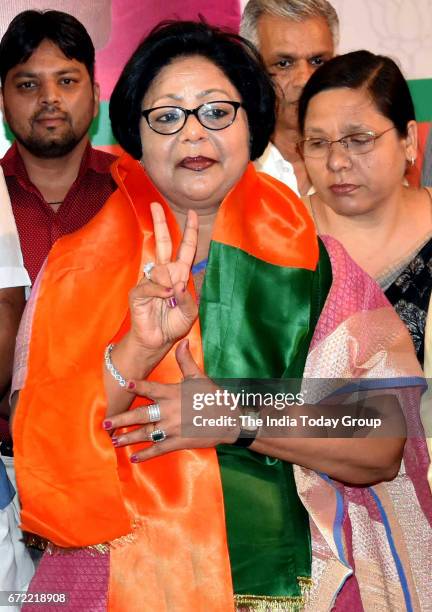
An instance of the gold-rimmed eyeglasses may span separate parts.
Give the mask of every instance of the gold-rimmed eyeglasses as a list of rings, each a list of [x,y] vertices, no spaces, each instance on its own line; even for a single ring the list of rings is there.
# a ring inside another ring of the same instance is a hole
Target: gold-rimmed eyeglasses
[[[395,125],[377,134],[372,131],[359,132],[347,135],[339,139],[333,140],[329,140],[319,137],[309,137],[297,143],[297,147],[300,153],[303,157],[315,158],[317,159],[327,157],[329,154],[333,145],[337,143],[343,146],[347,153],[354,155],[363,155],[373,150],[376,140],[391,130],[396,129]]]

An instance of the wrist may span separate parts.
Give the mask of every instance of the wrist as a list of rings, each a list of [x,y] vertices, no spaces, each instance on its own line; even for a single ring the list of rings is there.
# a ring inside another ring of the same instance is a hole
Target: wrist
[[[240,422],[237,431],[237,438],[231,443],[235,446],[246,448],[250,447],[255,440],[259,432],[260,424],[260,413],[254,410],[250,410],[243,408],[240,410],[241,416],[239,418]]]
[[[122,339],[118,344],[118,346],[124,346],[127,351],[134,359],[144,361],[159,361],[171,348],[174,344],[168,342],[159,347],[150,347],[143,342],[141,338],[134,333],[132,328]]]
[[[241,431],[241,428],[239,423],[235,423],[237,424],[231,427],[230,427],[226,433],[226,434],[223,441],[220,442],[223,444],[230,444],[234,445],[238,439],[240,435]]]
[[[120,379],[125,380],[146,378],[149,373],[161,360],[168,350],[154,349],[150,349],[144,346],[140,343],[128,333],[118,343],[114,343],[109,353],[110,362],[118,376],[111,372],[112,376],[120,383]],[[106,349],[105,358],[105,364],[109,372],[111,369],[107,366]]]

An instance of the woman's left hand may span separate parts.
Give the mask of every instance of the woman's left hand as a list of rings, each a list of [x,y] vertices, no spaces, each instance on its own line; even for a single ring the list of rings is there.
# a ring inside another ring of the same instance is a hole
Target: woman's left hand
[[[231,425],[203,427],[194,426],[193,419],[196,415],[206,418],[220,416],[213,407],[197,412],[193,410],[192,395],[195,390],[201,394],[215,392],[217,387],[200,369],[194,360],[189,348],[188,340],[182,340],[176,350],[176,358],[184,377],[184,382],[175,384],[166,384],[148,381],[132,381],[135,387],[128,390],[133,394],[151,399],[159,406],[160,418],[156,423],[149,420],[149,406],[142,406],[111,417],[103,423],[104,428],[111,431],[122,427],[141,426],[133,431],[123,434],[113,436],[112,441],[115,447],[125,446],[151,440],[151,434],[156,430],[162,431],[167,438],[131,455],[131,462],[140,462],[166,453],[183,449],[213,447],[222,443],[232,443],[237,439],[239,432],[236,419],[232,418]],[[200,379],[202,384],[193,387],[185,392],[184,386],[190,379]],[[199,434],[191,438],[181,434],[185,431]],[[187,393],[187,402],[182,411],[182,403],[186,398]]]

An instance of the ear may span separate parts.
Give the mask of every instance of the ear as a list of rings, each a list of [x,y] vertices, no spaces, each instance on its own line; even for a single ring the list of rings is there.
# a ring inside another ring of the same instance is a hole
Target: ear
[[[94,107],[93,115],[94,119],[98,114],[99,112],[100,96],[100,88],[99,83],[95,82],[93,86]]]
[[[416,160],[418,153],[418,129],[416,121],[412,120],[407,123],[407,136],[405,140],[406,156],[408,162],[413,163],[412,160]]]

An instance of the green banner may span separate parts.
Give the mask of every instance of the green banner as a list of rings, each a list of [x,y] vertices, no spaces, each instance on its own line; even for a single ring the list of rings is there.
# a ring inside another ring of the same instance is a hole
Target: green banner
[[[432,121],[432,79],[420,79],[416,80],[412,80],[408,81],[411,93],[414,100],[417,121],[422,122],[427,122]]]
[[[109,101],[101,101],[98,117],[93,122],[90,131],[90,135],[93,145],[98,146],[103,146],[117,144],[112,132],[109,116]]]

